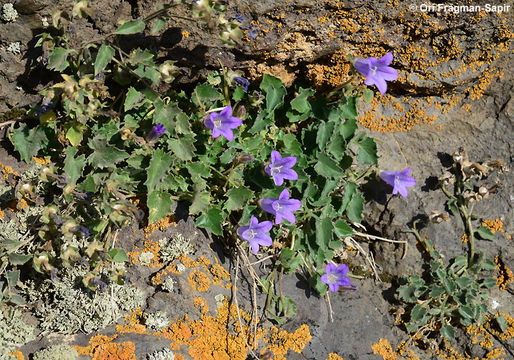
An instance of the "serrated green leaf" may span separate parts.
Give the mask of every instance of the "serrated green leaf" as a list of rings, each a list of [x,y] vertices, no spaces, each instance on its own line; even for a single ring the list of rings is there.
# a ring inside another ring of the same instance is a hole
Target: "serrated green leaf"
[[[328,141],[332,136],[333,135],[334,123],[332,122],[328,122],[320,121],[318,125],[318,129],[316,139],[316,143],[317,143],[320,150],[323,151],[325,148]]]
[[[314,94],[314,90],[309,88],[305,89],[304,88],[300,88],[298,95],[290,102],[291,108],[296,111],[303,114],[304,113],[308,112],[311,110],[311,106],[308,100],[308,98],[312,96]]]
[[[245,95],[245,93],[242,87],[241,86],[237,86],[239,87],[236,87],[232,95],[232,100],[235,102],[237,102],[242,99]]]
[[[113,248],[108,251],[109,256],[110,256],[112,261],[116,263],[126,262],[130,260],[129,259],[126,253],[123,249],[119,248]]]
[[[195,223],[198,226],[209,230],[213,233],[220,236],[223,234],[222,223],[224,219],[222,211],[216,207],[212,207],[204,214],[198,217]]]
[[[88,158],[88,162],[94,167],[103,168],[111,168],[116,167],[116,164],[125,159],[129,156],[126,152],[119,149],[107,143],[106,139],[100,136],[96,136],[88,141],[88,146],[93,150],[94,150]]]
[[[334,231],[337,236],[341,238],[344,238],[350,236],[354,234],[354,229],[343,220],[339,218],[334,224]]]
[[[449,340],[453,340],[455,336],[455,329],[454,327],[449,325],[446,325],[442,327],[440,331],[443,336],[447,339]]]
[[[440,296],[445,293],[445,289],[443,287],[435,286],[434,286],[430,292],[429,295],[431,298],[436,298]]]
[[[336,162],[324,153],[318,153],[317,157],[318,161],[314,167],[315,171],[319,174],[325,177],[339,177],[344,175],[344,171],[338,166]]]
[[[103,43],[99,50],[95,61],[94,68],[94,72],[95,76],[102,72],[111,61],[114,55],[114,50],[111,46],[104,44]]]
[[[484,259],[484,260],[481,265],[482,269],[487,271],[491,271],[496,269],[496,265],[492,260],[488,259]]]
[[[331,219],[325,217],[325,218],[316,221],[316,242],[319,247],[324,250],[327,250],[332,239],[332,223]]]
[[[411,321],[415,322],[419,322],[422,321],[427,311],[427,309],[422,306],[418,305],[416,305],[412,308],[411,313]]]
[[[53,50],[49,56],[48,61],[48,68],[56,71],[61,72],[65,70],[69,65],[69,63],[67,59],[70,53],[74,52],[74,50],[65,49],[60,47],[58,47]]]
[[[83,133],[79,125],[75,124],[69,128],[66,134],[66,137],[70,142],[72,146],[77,146],[82,142],[83,138]]]
[[[18,282],[20,278],[20,270],[12,270],[7,272],[6,273],[5,277],[6,275],[7,282],[9,287],[12,288],[16,287]]]
[[[508,328],[508,323],[506,318],[502,315],[496,317],[496,321],[502,332],[505,333],[505,332]]]
[[[11,140],[16,150],[19,152],[21,160],[28,162],[32,161],[32,157],[36,155],[41,148],[48,143],[48,139],[43,129],[39,126],[29,130],[26,124],[22,123],[19,128],[13,130],[13,134]]]
[[[361,222],[362,216],[363,207],[364,203],[364,199],[361,194],[357,192],[358,193],[355,193],[351,200],[346,209],[346,213],[349,219],[354,222],[359,223]]]
[[[176,139],[169,139],[168,142],[169,147],[178,158],[184,161],[190,161],[194,154],[195,148],[193,144],[194,140],[192,137],[183,137]]]
[[[399,287],[398,292],[399,297],[405,301],[409,302],[416,301],[417,299],[414,295],[415,287],[411,286],[404,285]]]
[[[189,213],[193,215],[198,214],[204,211],[209,207],[211,199],[210,193],[205,191],[200,191],[198,188],[195,192],[192,203],[189,209]]]
[[[473,311],[470,307],[466,306],[463,306],[459,307],[458,311],[461,316],[470,320],[474,319],[473,312]]]
[[[374,94],[372,90],[366,88],[364,91],[364,100],[369,103],[373,98],[374,96]]]
[[[357,159],[360,164],[365,165],[376,165],[378,160],[376,142],[371,138],[367,137],[362,141],[358,143],[359,151],[358,149]]]
[[[302,146],[301,145],[299,141],[297,140],[295,135],[291,134],[285,134],[282,139],[284,143],[284,145],[287,150],[288,154],[293,155],[299,155],[303,154]]]
[[[455,281],[460,288],[465,288],[467,287],[473,283],[473,281],[471,278],[467,277],[462,277],[455,279]]]
[[[494,235],[489,228],[485,227],[486,226],[481,226],[476,231],[476,233],[481,239],[486,240],[494,240]]]
[[[153,24],[151,33],[152,35],[156,35],[159,31],[163,29],[166,24],[166,21],[161,18],[157,18]]]
[[[13,253],[12,253],[8,255],[8,257],[9,263],[13,265],[22,265],[34,257],[31,255],[25,255]]]
[[[116,30],[115,34],[120,35],[126,35],[138,33],[142,32],[145,28],[145,22],[142,20],[132,20],[126,22],[122,25]]]
[[[346,99],[346,103],[341,106],[340,107],[342,116],[346,119],[355,119],[357,116],[357,112],[355,102],[355,97],[347,97]]]
[[[225,202],[224,209],[230,212],[230,211],[242,209],[248,201],[253,196],[254,192],[249,189],[245,187],[241,187],[237,188],[233,188],[228,191],[225,195],[227,197],[227,201]]]
[[[339,126],[339,130],[341,135],[347,141],[353,137],[358,127],[357,124],[357,120],[353,118],[349,119],[347,119],[343,124]]]
[[[148,197],[147,204],[149,211],[149,222],[153,223],[166,216],[170,214],[172,205],[174,203],[169,193],[161,191],[152,191]]]
[[[75,156],[78,151],[75,147],[69,147],[66,152],[66,158],[64,162],[64,171],[69,177],[69,184],[75,184],[78,179],[82,176],[82,170],[86,163],[85,154],[75,158]]]
[[[497,280],[493,278],[487,278],[483,280],[482,285],[486,287],[487,288],[492,288],[496,286],[497,284]]]
[[[263,79],[260,85],[260,89],[263,90],[266,96],[266,109],[268,113],[272,114],[283,102],[284,98],[286,94],[286,90],[285,86],[281,80],[273,76],[267,74],[263,74]]]
[[[203,105],[206,102],[211,103],[222,99],[222,95],[217,89],[212,86],[208,84],[201,84],[197,85],[194,91],[194,95],[192,96],[192,100],[195,105],[199,105],[198,98]]]
[[[164,178],[168,172],[172,162],[172,159],[170,155],[166,153],[161,149],[158,149],[154,151],[149,167],[146,169],[147,175],[147,179],[145,183],[149,192],[155,190],[158,186],[158,185]]]
[[[124,105],[124,110],[127,111],[137,107],[143,103],[145,98],[143,94],[132,87],[130,87],[127,92]]]

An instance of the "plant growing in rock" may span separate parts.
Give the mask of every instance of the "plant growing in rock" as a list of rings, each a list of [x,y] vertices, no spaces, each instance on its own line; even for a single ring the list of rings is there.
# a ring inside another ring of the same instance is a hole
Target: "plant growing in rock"
[[[501,160],[488,161],[481,163],[470,162],[464,150],[460,149],[454,153],[452,169],[439,178],[439,186],[448,198],[447,207],[453,215],[461,217],[464,223],[469,247],[467,255],[457,256],[447,264],[443,261],[443,257],[435,248],[432,241],[423,238],[415,227],[418,221],[414,222],[413,232],[425,251],[429,259],[429,269],[425,276],[415,275],[403,279],[403,285],[398,288],[398,297],[406,303],[405,324],[407,332],[427,334],[440,332],[446,339],[454,339],[456,327],[483,323],[490,312],[487,305],[488,289],[496,286],[496,279],[487,274],[496,269],[496,264],[481,252],[476,250],[475,244],[477,235],[485,240],[493,240],[493,234],[486,228],[482,226],[476,229],[472,226],[477,217],[473,213],[474,204],[493,195],[498,185],[491,186],[477,181],[488,177],[495,170],[505,170],[504,165]],[[429,218],[436,223],[449,219],[447,214],[436,211]],[[504,323],[499,318],[498,323]]]

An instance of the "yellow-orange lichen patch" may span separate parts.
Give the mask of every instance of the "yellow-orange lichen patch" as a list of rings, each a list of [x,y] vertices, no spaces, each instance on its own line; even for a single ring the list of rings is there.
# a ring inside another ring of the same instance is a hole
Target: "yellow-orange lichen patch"
[[[464,233],[461,237],[461,242],[463,243],[467,243],[469,241],[469,237],[467,233]]]
[[[16,359],[17,360],[25,360],[24,356],[22,352],[18,350],[15,351],[10,354],[13,355]]]
[[[503,228],[503,223],[500,219],[497,219],[493,220],[486,220],[482,222],[482,226],[487,227],[493,234],[497,231],[504,233],[505,232]]]
[[[303,324],[293,333],[289,333],[284,330],[280,330],[272,325],[269,331],[269,338],[265,338],[264,341],[267,344],[266,349],[272,352],[275,360],[286,360],[285,356],[289,350],[299,353],[303,351],[304,347],[309,343],[312,338],[308,325]]]
[[[209,308],[205,299],[200,297],[195,297],[194,300],[194,306],[199,309],[200,309],[201,313],[204,314],[208,312],[209,310]]]
[[[138,307],[128,313],[125,317],[125,324],[116,326],[116,331],[119,333],[132,333],[145,334],[149,334],[146,328],[146,326],[141,323],[145,316],[141,309]]]
[[[343,358],[338,355],[334,353],[331,353],[327,356],[329,357],[325,360],[344,360]]]
[[[504,348],[500,347],[492,349],[494,345],[493,338],[496,338],[502,341],[506,341],[514,337],[514,318],[506,314],[498,313],[496,315],[487,317],[487,321],[481,325],[472,325],[465,328],[466,332],[472,337],[472,343],[475,344],[480,343],[481,348],[489,350],[485,357],[481,360],[494,359],[504,354]],[[502,315],[507,321],[507,328],[505,332],[500,332],[496,325],[496,317]],[[445,359],[451,359],[453,358],[442,356]],[[456,353],[453,349],[450,353]]]
[[[4,180],[8,180],[9,179],[9,175],[11,175],[15,177],[18,177],[19,175],[17,172],[13,171],[12,167],[7,165],[5,165],[0,162],[0,168],[2,176],[3,176]]]
[[[51,162],[49,158],[43,158],[37,157],[33,157],[33,160],[37,163],[41,165],[45,165],[50,163]]]
[[[514,275],[512,272],[498,256],[495,257],[496,269],[498,274],[496,278],[497,280],[497,285],[501,291],[506,289],[509,282],[512,282],[514,279]]]
[[[110,337],[100,334],[91,338],[89,342],[89,346],[85,347],[73,346],[80,355],[89,355],[94,360],[136,360],[135,353],[135,346],[133,342],[116,343],[112,342],[117,336],[117,335]]]
[[[174,215],[171,214],[161,219],[154,223],[150,223],[144,228],[145,236],[147,239],[157,230],[163,231],[164,230],[171,226],[172,226],[176,227],[177,225],[174,221]]]
[[[223,281],[228,280],[230,280],[230,275],[228,271],[219,264],[217,259],[214,260],[216,260],[216,264],[211,265],[209,269],[209,271],[212,276],[212,283],[215,285],[222,285]]]
[[[2,219],[5,215],[4,211],[1,209],[0,210],[0,219]]]
[[[371,346],[373,353],[382,356],[383,360],[398,360],[398,356],[396,354],[393,350],[388,340],[386,339],[379,339],[378,343],[375,343]]]
[[[180,262],[187,268],[192,268],[200,266],[200,263],[197,261],[184,255],[183,254],[180,258]]]
[[[209,290],[211,282],[210,277],[209,279],[208,275],[203,272],[196,269],[193,269],[190,273],[188,279],[188,281],[191,287],[196,290],[200,292],[204,292]]]
[[[160,261],[160,257],[159,250],[160,252],[160,247],[157,241],[149,240],[145,240],[144,244],[142,249],[137,249],[134,251],[128,253],[128,255],[131,260],[133,264],[141,264],[140,257],[141,253],[152,253],[153,255],[148,264],[149,267],[153,269],[159,268],[163,265]]]

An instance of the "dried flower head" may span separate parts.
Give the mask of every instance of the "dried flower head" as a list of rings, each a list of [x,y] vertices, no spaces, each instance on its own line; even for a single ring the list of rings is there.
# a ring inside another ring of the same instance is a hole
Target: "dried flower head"
[[[441,212],[437,210],[433,210],[430,215],[429,218],[430,221],[434,223],[440,223],[444,221],[446,221],[446,222],[450,220],[449,214],[445,212]]]

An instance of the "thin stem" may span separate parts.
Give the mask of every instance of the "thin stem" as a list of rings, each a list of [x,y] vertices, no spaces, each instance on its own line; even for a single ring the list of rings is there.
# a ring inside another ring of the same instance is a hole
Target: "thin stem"
[[[19,120],[11,120],[1,123],[0,124],[0,128],[7,125],[17,122]]]

